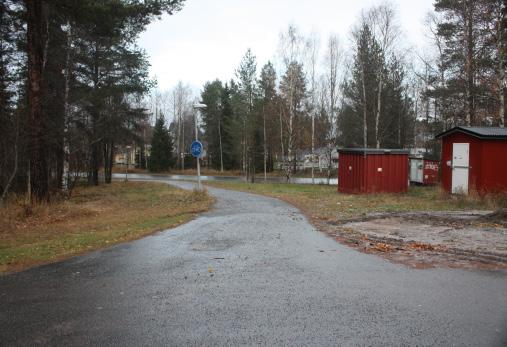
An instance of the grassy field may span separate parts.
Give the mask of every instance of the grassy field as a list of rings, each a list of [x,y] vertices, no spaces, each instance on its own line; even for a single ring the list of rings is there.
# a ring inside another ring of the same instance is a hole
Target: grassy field
[[[424,211],[453,210],[495,209],[502,203],[496,199],[481,199],[473,197],[452,197],[436,187],[411,187],[407,194],[377,194],[363,195],[339,194],[335,186],[290,184],[257,183],[253,184],[236,182],[206,182],[207,185],[216,187],[250,192],[280,198],[298,207],[310,217],[315,219],[335,221],[363,216],[368,213],[381,212]]]
[[[206,193],[186,191],[164,184],[153,183],[115,182],[110,185],[104,185],[97,187],[77,188],[72,198],[54,202],[47,205],[30,206],[23,203],[21,199],[11,199],[6,206],[0,209],[0,272],[7,272],[19,270],[35,265],[54,261],[85,252],[105,247],[122,242],[137,239],[154,232],[173,227],[192,219],[196,213],[208,210],[214,200]]]

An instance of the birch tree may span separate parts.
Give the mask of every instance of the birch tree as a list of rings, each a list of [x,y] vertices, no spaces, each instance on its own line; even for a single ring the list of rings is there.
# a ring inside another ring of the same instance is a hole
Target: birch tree
[[[396,38],[400,35],[400,30],[396,20],[396,12],[392,3],[388,2],[383,3],[374,7],[368,11],[363,19],[364,22],[368,23],[372,31],[374,39],[379,43],[381,54],[378,55],[377,70],[378,85],[377,90],[377,105],[375,115],[375,139],[376,147],[380,149],[379,123],[382,109],[382,92],[386,77],[385,75],[384,68],[386,62],[385,59],[394,53],[393,50],[396,43]]]
[[[338,89],[339,67],[342,58],[342,54],[339,43],[338,37],[335,35],[331,35],[328,40],[325,61],[325,78],[328,102],[327,107],[330,127],[328,131],[325,135],[326,139],[326,151],[328,163],[328,183],[331,175],[332,161],[332,155],[333,151],[336,147],[337,125],[337,119],[336,115],[339,87]]]
[[[296,105],[298,104],[297,96],[297,84],[300,83],[298,73],[298,66],[302,69],[301,61],[303,44],[304,42],[302,37],[295,26],[290,25],[285,33],[280,34],[279,50],[285,73],[284,79],[285,81],[285,97],[288,108],[285,114],[285,125],[287,136],[287,156],[285,157],[283,146],[283,138],[281,139],[282,145],[282,151],[283,165],[288,182],[292,175],[292,168],[290,164],[290,160],[296,161],[293,151],[294,150],[295,130]],[[282,119],[282,113],[280,118]]]
[[[191,89],[181,81],[179,81],[176,86],[172,89],[170,99],[172,110],[176,145],[175,147],[177,156],[176,161],[177,167],[181,167],[182,171],[184,168],[185,137],[185,121],[184,116],[192,111],[191,106],[192,108],[191,102],[193,98]]]
[[[319,55],[319,50],[320,40],[316,33],[312,33],[306,41],[307,63],[308,68],[307,72],[309,85],[309,93],[310,105],[309,110],[311,118],[311,170],[312,184],[315,184],[314,173],[315,149],[315,119],[318,113],[317,88],[317,67]]]

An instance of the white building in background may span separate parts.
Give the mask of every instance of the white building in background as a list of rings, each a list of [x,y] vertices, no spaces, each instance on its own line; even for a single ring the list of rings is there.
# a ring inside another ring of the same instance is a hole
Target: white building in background
[[[141,148],[134,144],[127,147],[128,146],[118,146],[115,150],[114,160],[113,165],[116,166],[121,166],[125,167],[127,164],[129,168],[134,168],[138,166],[141,161],[140,154],[141,156]],[[144,150],[145,154],[145,158],[149,158],[150,150],[151,145],[146,144]]]
[[[312,154],[307,152],[304,156],[303,166],[305,169],[314,167],[314,169],[324,170],[329,167],[329,153],[327,147],[322,147],[314,150],[313,161],[312,158]],[[339,155],[337,149],[334,147],[331,151],[331,169],[338,169],[338,159]]]
[[[329,155],[328,149],[326,147],[322,147],[314,150],[313,158],[310,150],[305,150],[298,156],[297,161],[297,170],[311,169],[312,167],[321,171],[328,169]],[[274,168],[280,171],[284,162],[288,163],[292,166],[294,165],[292,157],[287,161],[287,157],[280,159],[276,155],[275,160],[276,160]],[[338,169],[338,152],[336,148],[333,148],[331,152],[331,169]]]

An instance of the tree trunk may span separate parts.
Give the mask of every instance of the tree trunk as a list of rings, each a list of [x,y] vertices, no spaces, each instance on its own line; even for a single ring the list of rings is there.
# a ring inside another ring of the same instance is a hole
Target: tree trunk
[[[248,172],[247,165],[248,167],[247,160],[247,152],[246,154],[247,149],[246,137],[246,119],[244,115],[243,117],[243,140],[242,159],[243,164],[242,162],[243,171],[246,175],[248,181]]]
[[[291,88],[291,92],[289,110],[289,116],[288,137],[288,142],[287,147],[288,153],[287,151],[289,163],[287,173],[288,180],[290,181],[290,180],[292,173],[290,162],[292,156],[293,144],[294,129],[293,128],[294,115],[292,95],[292,86]],[[295,158],[292,158],[293,161],[295,161]]]
[[[500,11],[500,15],[497,21],[497,35],[496,40],[498,60],[497,84],[499,100],[499,107],[498,111],[499,125],[500,127],[504,127],[507,121],[507,118],[505,112],[505,70],[504,66],[505,62],[505,48],[504,25],[503,16]]]
[[[46,10],[47,5],[44,1],[38,0],[25,0],[27,24],[27,44],[28,66],[28,90],[29,108],[28,123],[30,162],[30,180],[31,200],[36,201],[45,201],[49,200],[49,193],[48,176],[46,152],[46,145],[44,139],[45,116],[43,110],[41,97],[42,91],[42,85],[44,60],[44,49],[46,22]]]
[[[283,138],[283,124],[282,105],[280,105],[279,115],[280,125],[280,138],[281,150],[282,168],[285,172],[286,161],[285,158],[285,154]]]
[[[112,173],[113,161],[114,143],[111,139],[111,141],[104,141],[103,145],[104,167],[104,173],[105,183],[110,184],[112,181]]]
[[[183,154],[183,155],[181,158],[181,166],[182,172],[185,168],[185,162],[184,164],[185,156],[185,126],[184,121],[182,116],[181,119],[181,147],[180,147]]]
[[[500,125],[502,127],[504,127],[507,122],[507,115],[505,111],[505,87],[502,87],[502,89],[500,97],[500,112],[499,110],[500,116],[500,120],[501,118]]]
[[[365,76],[365,72],[364,65],[363,63],[362,72],[362,81],[363,101],[363,147],[366,148],[368,147],[367,136],[367,106],[366,93]]]
[[[465,64],[466,84],[466,123],[468,127],[475,123],[475,86],[474,75],[475,71],[474,50],[475,43],[473,37],[473,9],[472,0],[468,0],[464,2],[465,8],[466,38],[466,60]]]
[[[316,113],[312,112],[312,129],[311,148],[311,170],[312,184],[315,184],[314,167],[314,161],[315,141],[315,114]]]
[[[268,180],[267,179],[267,157],[266,130],[266,122],[265,107],[263,104],[263,147],[264,153],[263,157],[264,173],[264,181]]]
[[[0,197],[0,207],[2,206],[5,199],[9,191],[11,185],[13,181],[17,174],[19,162],[18,144],[19,140],[19,115],[16,117],[18,117],[16,127],[16,135],[14,145],[14,167]]]
[[[383,74],[381,70],[380,69],[379,78],[378,88],[377,101],[377,108],[375,118],[375,138],[376,148],[380,148],[379,128],[379,124],[381,109],[381,101],[383,82]]]
[[[99,163],[99,152],[98,143],[93,143],[91,146],[91,179],[90,183],[96,186],[99,184],[99,167],[98,169]]]
[[[224,171],[223,162],[223,152],[222,143],[221,126],[221,117],[219,117],[219,122],[218,126],[219,138],[220,156],[220,172],[222,172]]]

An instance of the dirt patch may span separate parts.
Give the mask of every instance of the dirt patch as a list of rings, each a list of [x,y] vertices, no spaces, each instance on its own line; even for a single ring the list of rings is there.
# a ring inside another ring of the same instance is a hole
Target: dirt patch
[[[503,227],[507,228],[507,208],[503,208],[491,213],[487,214],[480,217],[479,220],[482,221],[489,223],[493,223],[502,225]]]
[[[497,216],[487,211],[460,211],[458,212],[417,212],[395,213],[376,213],[367,215],[363,217],[336,222],[318,223],[321,228],[341,242],[370,253],[376,253],[392,260],[402,262],[415,267],[422,268],[438,266],[443,266],[473,268],[507,268],[507,229],[503,224],[499,224]]]

